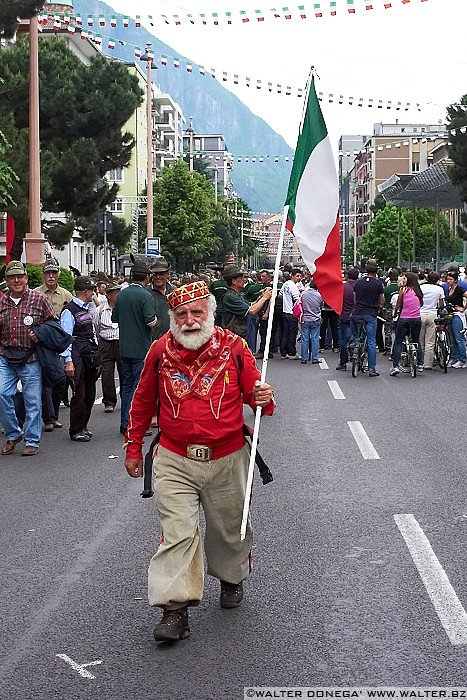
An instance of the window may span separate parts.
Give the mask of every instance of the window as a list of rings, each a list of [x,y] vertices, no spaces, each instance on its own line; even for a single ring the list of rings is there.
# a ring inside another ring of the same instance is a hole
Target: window
[[[417,173],[420,172],[420,163],[416,162],[412,162],[412,171],[413,173]]]
[[[107,178],[109,182],[118,182],[122,183],[123,181],[123,169],[121,168],[117,168],[110,170],[107,174]]]
[[[122,213],[123,211],[123,202],[122,198],[118,197],[111,203],[110,207],[110,211],[114,213]]]

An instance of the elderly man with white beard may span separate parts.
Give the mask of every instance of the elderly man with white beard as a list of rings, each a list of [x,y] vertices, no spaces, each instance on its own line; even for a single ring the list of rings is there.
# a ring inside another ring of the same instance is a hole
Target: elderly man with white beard
[[[161,436],[153,464],[155,491],[162,532],[159,549],[150,562],[148,576],[149,605],[163,609],[163,617],[154,630],[155,641],[179,640],[189,636],[188,607],[197,605],[202,599],[204,586],[204,567],[199,525],[199,506],[203,507],[206,523],[204,543],[208,573],[220,580],[220,605],[224,608],[236,608],[243,599],[243,580],[250,574],[252,534],[249,521],[245,540],[239,540],[249,461],[249,449],[243,433],[243,403],[255,410],[259,406],[267,416],[273,414],[275,403],[272,387],[260,382],[260,374],[245,341],[231,332],[214,325],[216,302],[203,281],[197,281],[174,290],[167,296],[170,318],[170,330],[152,345],[147,355],[139,384],[132,400],[126,437],[126,468],[130,477],[143,477],[142,440],[154,414],[158,411]]]

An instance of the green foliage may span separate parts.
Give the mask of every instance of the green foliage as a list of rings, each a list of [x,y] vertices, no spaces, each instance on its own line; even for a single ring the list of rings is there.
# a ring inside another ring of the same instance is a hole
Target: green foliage
[[[368,233],[363,237],[359,246],[359,253],[367,257],[375,257],[381,266],[386,268],[397,265],[398,259],[398,209],[392,205],[386,205],[385,209],[380,209],[373,220]],[[415,259],[429,259],[436,257],[436,214],[434,210],[421,208],[415,210]],[[404,207],[401,211],[400,232],[400,259],[404,261],[413,260],[413,210]],[[449,222],[444,213],[439,213],[440,254],[442,258],[453,257],[462,251],[462,241],[451,232]]]
[[[398,257],[398,243],[399,217],[397,208],[392,205],[386,205],[386,207],[378,212],[372,221],[368,233],[363,236],[358,249],[360,254],[366,257],[376,258],[381,267],[388,268],[397,265]],[[401,259],[406,260],[410,260],[411,256],[411,233],[404,217],[400,216],[400,239]]]
[[[354,257],[354,238],[352,237],[346,241],[344,248],[343,261],[344,266],[347,267],[353,265]]]
[[[132,233],[132,226],[127,224],[123,218],[114,215],[112,219],[112,232],[107,234],[107,244],[119,251],[123,252],[127,249]],[[99,233],[97,223],[96,217],[91,219],[80,221],[79,224],[80,235],[86,240],[88,240],[97,245],[103,245],[104,241],[103,233]]]
[[[43,210],[49,212],[65,212],[67,223],[64,228],[57,227],[55,231],[56,240],[63,246],[71,224],[84,217],[92,217],[115,198],[118,186],[96,185],[109,169],[126,166],[129,162],[134,138],[128,133],[122,133],[122,128],[142,100],[142,94],[136,77],[130,74],[124,65],[96,56],[87,67],[69,50],[62,39],[54,37],[39,41],[41,173],[41,199]],[[18,174],[19,182],[15,184],[12,196],[19,203],[17,207],[9,206],[8,211],[15,217],[16,235],[13,253],[17,255],[28,224],[28,171],[29,163],[28,140],[28,49],[25,39],[20,39],[14,46],[0,53],[0,77],[5,83],[1,86],[0,113],[0,125],[12,146],[7,162]]]
[[[377,194],[372,205],[370,205],[370,210],[375,214],[379,211],[385,208],[385,207],[387,203],[382,194]]]
[[[28,19],[37,14],[42,7],[44,3],[39,0],[0,0],[0,36],[10,38],[14,36],[17,26],[17,18]]]
[[[60,268],[59,276],[58,281],[59,286],[63,287],[72,293],[74,293],[74,276],[72,272],[68,269],[64,268]]]
[[[34,265],[27,264],[26,269],[28,276],[28,286],[30,289],[34,289],[42,285],[43,283],[42,267]]]
[[[14,185],[14,181],[18,181],[18,177],[11,167],[2,159],[8,148],[12,148],[11,147],[0,129],[0,211],[9,204],[16,205],[11,196],[11,193]]]
[[[40,286],[44,283],[43,275],[41,266],[27,264],[26,269],[28,276],[28,286],[30,289],[34,289]],[[58,283],[61,287],[65,288],[72,293],[74,289],[74,277],[70,270],[64,268],[60,268]]]
[[[192,264],[202,261],[218,247],[218,241],[212,233],[212,219],[211,214],[214,197],[211,185],[204,177],[195,172],[190,173],[187,164],[180,160],[163,170],[154,187],[154,233],[161,237],[161,248],[164,255],[179,267],[183,264]]]
[[[460,107],[449,106],[447,109],[448,118],[447,123],[447,129],[451,132],[450,137],[450,144],[448,148],[448,152],[453,164],[449,170],[449,175],[454,185],[458,187],[460,195],[463,201],[467,203],[467,133],[462,133],[459,128],[467,126],[467,109]],[[464,95],[460,101],[460,105],[467,105],[467,95]]]

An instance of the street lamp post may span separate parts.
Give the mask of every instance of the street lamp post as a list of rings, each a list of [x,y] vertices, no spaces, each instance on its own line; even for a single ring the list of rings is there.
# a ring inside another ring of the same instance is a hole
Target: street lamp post
[[[149,42],[146,46],[145,54],[139,59],[147,63],[147,71],[146,75],[147,83],[147,92],[146,96],[147,104],[147,238],[153,238],[153,171],[152,116],[152,80],[151,73],[153,57],[150,51],[151,45]]]
[[[27,263],[39,265],[44,262],[44,238],[42,234],[40,213],[41,209],[40,200],[40,154],[39,131],[39,78],[38,55],[38,20],[37,16],[30,18],[29,27],[30,69],[29,94],[29,229],[24,238],[26,258]]]
[[[193,172],[194,168],[193,157],[193,142],[194,130],[192,126],[192,118],[190,118],[189,126],[186,130],[186,132],[189,136],[189,168],[190,172]]]

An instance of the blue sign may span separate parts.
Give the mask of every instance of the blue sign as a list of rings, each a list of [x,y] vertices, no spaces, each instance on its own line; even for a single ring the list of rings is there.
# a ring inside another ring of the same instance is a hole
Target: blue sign
[[[146,255],[160,255],[160,237],[145,238],[145,249]]]

